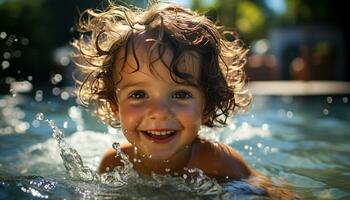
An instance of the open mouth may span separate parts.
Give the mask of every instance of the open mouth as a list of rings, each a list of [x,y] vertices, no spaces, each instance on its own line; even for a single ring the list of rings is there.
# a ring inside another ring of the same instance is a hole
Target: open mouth
[[[172,138],[176,133],[176,131],[174,130],[168,130],[166,131],[142,131],[147,137],[156,142],[166,142]]]

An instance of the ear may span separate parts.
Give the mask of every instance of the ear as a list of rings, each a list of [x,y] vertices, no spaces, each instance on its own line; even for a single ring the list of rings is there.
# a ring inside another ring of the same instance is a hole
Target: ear
[[[118,105],[115,103],[111,102],[110,105],[112,111],[117,120],[120,120],[119,113]]]

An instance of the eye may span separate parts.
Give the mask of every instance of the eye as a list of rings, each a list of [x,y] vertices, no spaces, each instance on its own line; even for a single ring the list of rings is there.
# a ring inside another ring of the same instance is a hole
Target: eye
[[[132,92],[129,96],[129,98],[135,99],[139,99],[146,98],[146,93],[143,91],[136,91]]]
[[[192,98],[192,94],[190,92],[186,91],[177,91],[173,93],[172,98],[179,99],[187,99]]]

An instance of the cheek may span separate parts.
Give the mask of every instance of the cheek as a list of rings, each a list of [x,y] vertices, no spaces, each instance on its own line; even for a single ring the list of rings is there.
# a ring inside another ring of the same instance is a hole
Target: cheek
[[[176,110],[177,115],[182,121],[193,124],[194,126],[198,126],[201,125],[202,119],[203,108],[197,104],[192,104],[184,107],[178,107],[177,112]]]
[[[144,110],[143,106],[139,105],[122,105],[120,106],[119,107],[119,119],[121,123],[122,127],[124,125],[129,125],[132,123],[138,122],[137,121],[140,116],[142,116],[142,110]]]

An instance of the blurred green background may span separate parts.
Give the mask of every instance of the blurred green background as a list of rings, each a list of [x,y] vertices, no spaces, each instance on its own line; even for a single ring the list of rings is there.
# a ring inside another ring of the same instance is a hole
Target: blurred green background
[[[217,23],[237,32],[251,50],[247,67],[249,81],[272,80],[319,80],[350,81],[349,62],[349,32],[346,22],[348,10],[345,1],[319,0],[226,0],[177,0],[176,2],[206,15]],[[69,44],[73,38],[77,36],[74,26],[77,21],[79,11],[89,8],[104,8],[107,1],[89,0],[0,0],[0,92],[8,92],[7,87],[11,82],[27,80],[37,86],[50,84],[55,85],[68,86],[73,84],[71,74],[73,67],[69,58],[70,48]],[[145,7],[148,0],[124,0],[124,2],[141,7]]]

